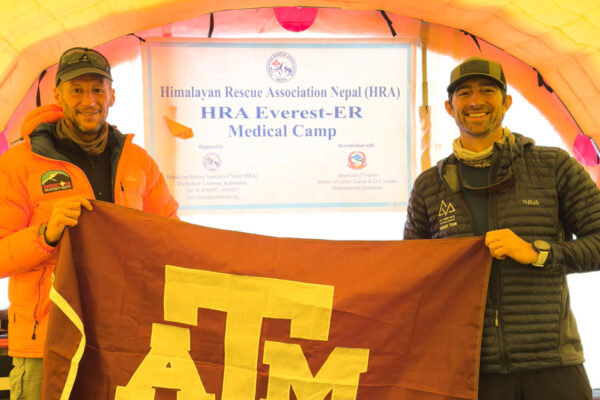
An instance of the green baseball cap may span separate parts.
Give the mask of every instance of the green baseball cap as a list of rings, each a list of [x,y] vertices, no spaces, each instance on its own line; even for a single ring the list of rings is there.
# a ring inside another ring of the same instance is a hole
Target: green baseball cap
[[[506,91],[506,81],[501,64],[490,60],[478,57],[473,57],[464,61],[452,70],[450,77],[450,83],[447,89],[449,95],[451,95],[456,87],[462,82],[473,77],[483,77],[492,79],[502,90]]]
[[[100,53],[92,49],[80,47],[77,47],[66,50],[61,56],[56,75],[55,82],[57,86],[62,81],[68,81],[84,74],[95,74],[100,75],[112,80],[110,65],[107,59]]]

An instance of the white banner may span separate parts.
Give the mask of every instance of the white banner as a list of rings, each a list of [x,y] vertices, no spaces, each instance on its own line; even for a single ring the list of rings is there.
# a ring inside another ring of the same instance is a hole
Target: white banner
[[[143,53],[146,125],[146,147],[159,164],[183,214],[209,210],[330,209],[399,210],[406,207],[414,171],[411,95],[414,89],[412,45],[390,40],[344,42],[218,41],[213,40],[193,41],[162,40],[145,42]]]

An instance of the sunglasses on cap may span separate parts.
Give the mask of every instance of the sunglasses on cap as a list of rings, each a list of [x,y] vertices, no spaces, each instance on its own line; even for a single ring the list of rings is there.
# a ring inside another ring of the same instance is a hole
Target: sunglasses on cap
[[[109,61],[100,53],[91,49],[80,47],[75,47],[66,51],[61,55],[56,76],[56,85],[61,81],[67,81],[79,76],[89,73],[101,75],[112,80]]]

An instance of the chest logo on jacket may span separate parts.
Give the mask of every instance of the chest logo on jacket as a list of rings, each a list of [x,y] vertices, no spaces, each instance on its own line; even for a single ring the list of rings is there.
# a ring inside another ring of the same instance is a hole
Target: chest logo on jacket
[[[455,213],[455,209],[451,202],[447,203],[442,199],[438,213],[440,227],[440,231],[448,228],[457,225]]]
[[[42,175],[41,182],[42,189],[44,194],[64,190],[69,190],[73,188],[73,186],[71,178],[67,172],[60,170],[55,170],[46,172]]]

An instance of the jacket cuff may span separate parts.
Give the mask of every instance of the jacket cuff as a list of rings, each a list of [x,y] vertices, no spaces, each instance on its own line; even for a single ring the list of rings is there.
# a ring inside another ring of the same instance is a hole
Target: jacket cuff
[[[47,223],[43,223],[38,226],[38,231],[37,229],[38,234],[37,237],[40,247],[49,252],[53,252],[57,248],[57,244],[51,245],[47,243],[45,237],[45,233],[47,225]]]

